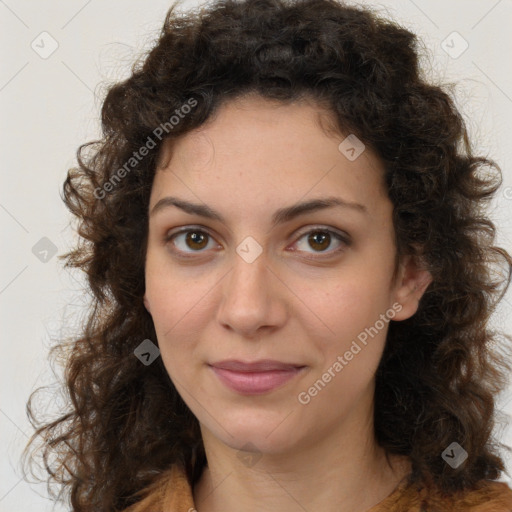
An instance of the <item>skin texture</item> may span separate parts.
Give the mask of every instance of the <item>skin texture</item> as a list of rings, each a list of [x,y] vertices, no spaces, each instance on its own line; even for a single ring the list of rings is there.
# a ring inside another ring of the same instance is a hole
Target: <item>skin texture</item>
[[[378,332],[308,404],[300,404],[297,396],[310,388],[348,350],[361,332],[372,326],[395,305],[394,322],[412,317],[431,278],[411,257],[403,257],[396,280],[392,281],[395,253],[391,203],[386,194],[380,160],[367,148],[355,161],[349,161],[337,148],[347,134],[326,133],[320,123],[318,107],[307,101],[286,105],[250,96],[228,102],[203,126],[164,146],[152,189],[146,264],[145,304],[153,319],[163,362],[179,393],[200,422],[208,465],[193,492],[199,512],[242,510],[287,510],[364,511],[385,498],[408,471],[407,461],[393,458],[394,468],[390,468],[373,437],[374,375],[384,348],[388,323]],[[230,358],[251,361],[268,358],[307,366],[303,371],[280,388],[259,396],[243,396],[225,387],[207,364]],[[334,207],[312,212],[272,227],[273,212],[297,202],[333,196],[364,205],[366,213],[350,208]],[[151,212],[160,199],[170,196],[205,205],[223,215],[225,222],[192,215],[172,205]],[[264,251],[250,264],[235,249],[250,235]],[[333,236],[319,247],[307,239],[313,228],[328,229],[348,237],[349,245]],[[187,244],[186,233],[170,240],[165,238],[185,226],[207,232],[211,237]],[[243,463],[241,450],[254,453],[255,464]],[[179,256],[178,250],[193,257],[188,259]]]

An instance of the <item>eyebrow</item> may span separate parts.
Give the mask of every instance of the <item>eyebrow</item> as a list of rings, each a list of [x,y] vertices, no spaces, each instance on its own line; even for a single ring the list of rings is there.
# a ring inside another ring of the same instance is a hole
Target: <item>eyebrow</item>
[[[338,197],[331,196],[298,203],[280,209],[275,212],[272,218],[272,225],[275,226],[289,221],[301,215],[333,207],[343,207],[367,215],[369,210],[364,205],[357,203],[344,200]],[[206,205],[193,203],[174,197],[170,196],[161,199],[155,204],[150,213],[150,216],[169,207],[174,206],[190,214],[194,214],[200,216],[225,223],[225,219],[222,215]]]

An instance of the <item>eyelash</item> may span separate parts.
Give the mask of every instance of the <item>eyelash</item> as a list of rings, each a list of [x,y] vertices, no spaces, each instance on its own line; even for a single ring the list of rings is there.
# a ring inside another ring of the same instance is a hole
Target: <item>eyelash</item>
[[[329,257],[340,252],[352,244],[348,236],[345,236],[333,230],[319,226],[317,226],[305,232],[301,233],[299,237],[295,243],[308,235],[316,233],[329,234],[343,244],[337,249],[329,251],[317,251],[315,252],[321,256],[306,257],[306,259],[317,260]],[[193,227],[189,226],[180,229],[179,231],[167,234],[164,238],[166,244],[173,241],[177,236],[190,233],[204,234],[211,239],[215,239],[208,231],[201,227]],[[193,253],[200,254],[205,251],[201,250],[188,252],[174,249],[171,250],[182,258],[194,258],[197,256]],[[326,254],[329,256],[324,256]]]

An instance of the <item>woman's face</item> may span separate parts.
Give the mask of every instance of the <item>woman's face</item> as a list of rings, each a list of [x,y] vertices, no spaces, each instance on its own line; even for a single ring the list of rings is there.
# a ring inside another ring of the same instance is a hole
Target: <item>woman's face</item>
[[[263,453],[282,453],[330,436],[348,425],[356,426],[371,419],[375,372],[381,357],[390,320],[399,321],[414,315],[421,290],[413,291],[426,277],[409,260],[401,265],[396,281],[392,281],[395,259],[392,207],[384,186],[382,165],[367,147],[363,152],[351,137],[339,146],[347,136],[327,135],[318,123],[319,108],[310,103],[282,105],[253,96],[223,105],[216,118],[172,143],[162,147],[161,167],[155,175],[149,206],[150,215],[146,267],[145,305],[152,316],[164,365],[180,395],[200,422],[202,431],[237,450],[250,443]],[[252,367],[222,365],[229,360],[250,363],[273,359],[273,363]]]

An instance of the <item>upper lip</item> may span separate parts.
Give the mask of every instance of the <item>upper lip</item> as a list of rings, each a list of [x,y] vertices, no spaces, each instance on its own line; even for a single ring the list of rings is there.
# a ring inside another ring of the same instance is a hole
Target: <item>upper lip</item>
[[[268,359],[250,362],[246,362],[238,360],[227,360],[211,363],[211,366],[221,369],[242,372],[259,372],[277,370],[292,370],[303,367],[304,365],[289,363],[284,363],[279,361]]]

